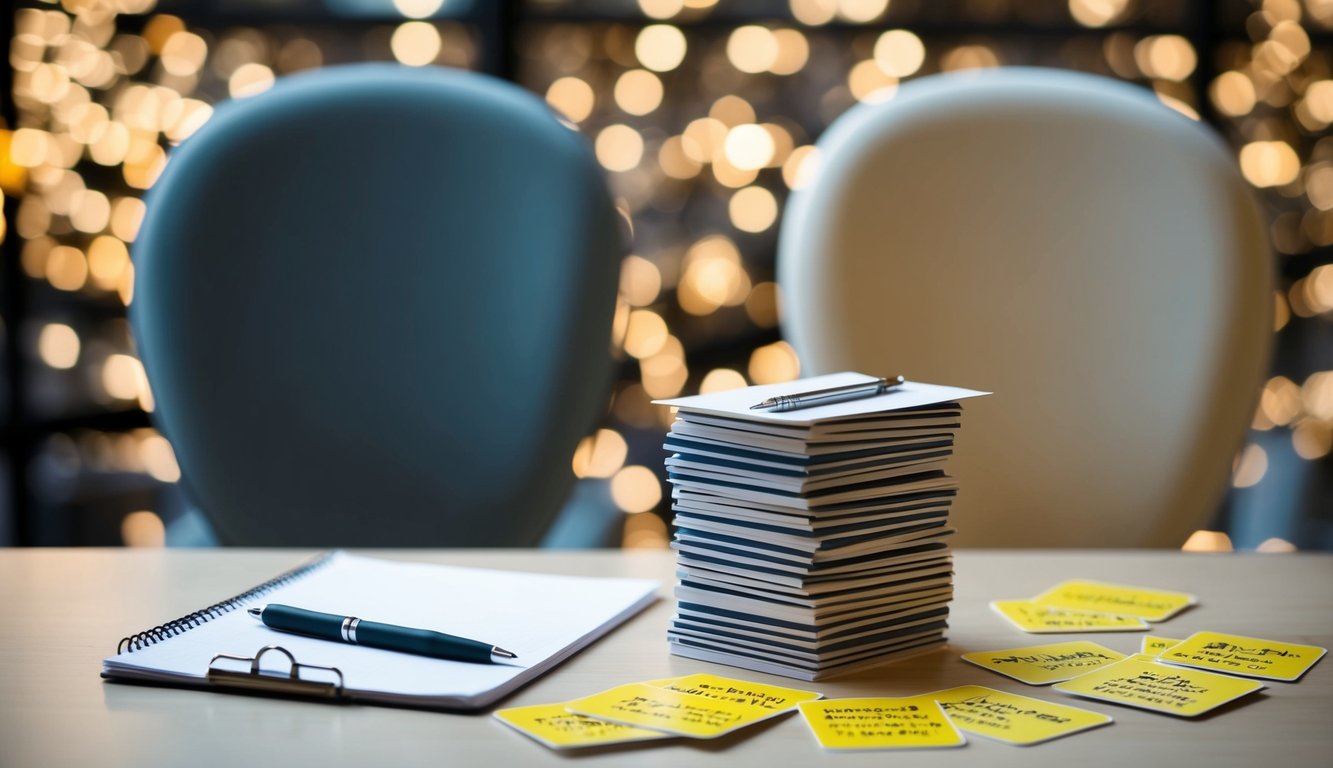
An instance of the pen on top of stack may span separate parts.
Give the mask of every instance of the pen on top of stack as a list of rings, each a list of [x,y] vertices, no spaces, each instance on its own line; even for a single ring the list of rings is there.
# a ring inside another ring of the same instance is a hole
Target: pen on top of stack
[[[677,611],[669,631],[672,654],[809,680],[820,679],[939,648],[944,642],[952,583],[948,512],[958,486],[943,470],[962,417],[960,400],[988,393],[852,373],[839,373],[793,382],[659,401],[679,409],[666,441],[676,529],[673,547],[678,553]]]

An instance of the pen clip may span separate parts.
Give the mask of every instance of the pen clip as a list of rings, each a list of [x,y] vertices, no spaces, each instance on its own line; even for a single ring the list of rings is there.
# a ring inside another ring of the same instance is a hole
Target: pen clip
[[[252,657],[221,653],[216,655],[210,661],[205,678],[211,683],[220,686],[256,691],[330,699],[343,699],[345,695],[343,673],[335,667],[299,663],[288,649],[275,645],[269,645],[262,648]],[[286,657],[290,666],[289,672],[284,675],[275,671],[265,671],[260,667],[261,658],[270,651],[277,651]],[[317,670],[334,673],[338,682],[316,680],[301,677],[302,670]],[[248,671],[231,670],[214,666],[221,659],[250,663]]]

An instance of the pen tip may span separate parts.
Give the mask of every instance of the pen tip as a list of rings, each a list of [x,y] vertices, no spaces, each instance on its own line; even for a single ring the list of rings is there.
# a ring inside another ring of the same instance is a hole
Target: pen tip
[[[250,615],[256,618],[262,618],[263,609],[259,607],[252,607],[246,610]]]
[[[497,647],[492,647],[492,656],[505,659],[515,659],[518,657],[513,652]]]

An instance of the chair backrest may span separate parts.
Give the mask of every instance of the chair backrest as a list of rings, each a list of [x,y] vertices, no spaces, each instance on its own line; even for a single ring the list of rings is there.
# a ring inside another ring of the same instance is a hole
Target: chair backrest
[[[1213,515],[1254,408],[1272,337],[1272,262],[1259,209],[1223,143],[1201,125],[1165,107],[1144,89],[1100,77],[1052,70],[1010,69],[984,73],[934,76],[907,84],[887,103],[858,106],[838,120],[819,141],[819,166],[810,185],[790,197],[779,242],[779,280],[784,296],[784,328],[808,374],[851,369],[995,391],[995,396],[968,404],[950,470],[961,482],[954,517],[961,546],[1178,546]]]
[[[611,321],[622,245],[618,221],[605,181],[583,137],[561,124],[539,99],[509,84],[466,72],[357,64],[286,78],[262,95],[221,105],[209,122],[175,151],[148,199],[148,211],[134,252],[137,272],[131,320],[157,405],[155,420],[175,449],[185,485],[225,542],[266,545],[525,545],[537,542],[569,491],[573,448],[603,412],[611,378]]]

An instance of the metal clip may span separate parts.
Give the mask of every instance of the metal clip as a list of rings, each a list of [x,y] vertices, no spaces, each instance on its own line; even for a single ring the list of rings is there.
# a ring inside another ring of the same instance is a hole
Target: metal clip
[[[228,654],[217,654],[210,661],[206,676],[209,682],[218,686],[238,688],[264,692],[331,699],[341,699],[345,697],[343,675],[339,668],[298,663],[292,654],[282,646],[268,645],[261,649],[252,657],[247,657]],[[261,658],[270,651],[278,651],[290,661],[290,671],[285,675],[272,671],[266,672],[260,668]],[[332,672],[337,678],[337,683],[301,678],[302,669]],[[220,659],[249,662],[251,668],[247,671],[237,671],[217,668],[213,665]]]

